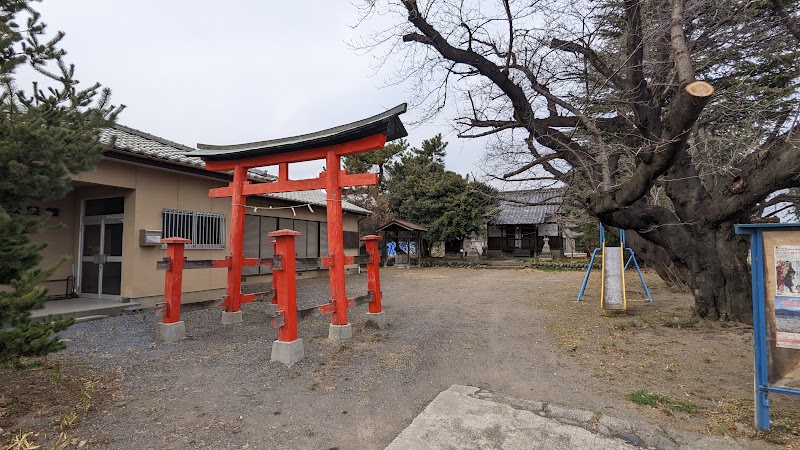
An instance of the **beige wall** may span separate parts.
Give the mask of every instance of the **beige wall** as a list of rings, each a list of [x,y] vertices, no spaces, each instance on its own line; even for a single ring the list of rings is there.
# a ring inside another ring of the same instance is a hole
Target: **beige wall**
[[[58,217],[51,217],[46,224],[48,229],[44,232],[34,235],[32,239],[48,244],[42,253],[43,259],[40,264],[41,267],[48,268],[60,263],[50,280],[63,279],[72,274],[74,261],[72,257],[77,248],[77,234],[75,230],[75,223],[77,212],[74,207],[75,201],[75,193],[71,192],[66,198],[40,204],[39,208],[58,208]],[[65,293],[65,281],[45,283],[45,287],[49,289],[53,295]]]
[[[73,263],[78,277],[81,203],[86,199],[125,196],[125,208],[121,297],[153,304],[163,296],[164,272],[156,270],[156,261],[164,257],[166,252],[160,247],[139,247],[139,229],[161,229],[162,209],[169,208],[225,214],[229,231],[230,199],[209,199],[208,192],[210,188],[225,186],[226,182],[145,166],[103,159],[95,172],[81,174],[75,177],[75,189],[67,198],[41,206],[59,208],[59,217],[51,219],[52,224],[61,224],[59,228],[37,235],[35,239],[47,242],[49,247],[44,251],[43,265],[51,265],[63,257],[71,258],[51,278],[63,278],[72,273]],[[183,289],[187,301],[209,300],[224,295],[227,271],[220,269],[199,269],[184,271]],[[247,205],[262,207],[255,214],[274,217],[283,217],[326,222],[325,208],[313,206],[313,213],[306,207],[295,209],[295,216],[291,209],[267,209],[271,205],[275,208],[286,207],[285,203],[250,197]],[[224,259],[227,255],[227,250],[186,249],[187,259]],[[343,217],[344,230],[357,231],[359,215],[346,212]],[[271,275],[249,276],[247,283],[271,281]],[[55,283],[47,285],[54,294],[63,290],[64,284]],[[358,250],[346,250],[347,255],[356,255]],[[313,273],[304,273],[303,277],[315,276]],[[248,208],[247,214],[254,214],[253,210]]]
[[[136,167],[136,198],[132,228],[125,231],[126,235],[134,243],[125,256],[123,266],[123,297],[134,298],[163,295],[164,273],[156,270],[156,261],[164,257],[165,253],[160,246],[150,247],[138,247],[139,229],[161,230],[162,210],[167,208],[218,213],[230,216],[230,199],[209,199],[208,189],[225,185],[225,182],[144,167]],[[205,291],[212,289],[220,289],[225,287],[226,274],[224,270],[189,270],[184,272],[183,279],[184,292]],[[228,250],[186,249],[185,255],[189,259],[224,259]]]

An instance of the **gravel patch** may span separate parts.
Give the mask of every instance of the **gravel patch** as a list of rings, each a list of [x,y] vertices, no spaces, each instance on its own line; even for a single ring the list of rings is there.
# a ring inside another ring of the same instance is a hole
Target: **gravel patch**
[[[76,324],[61,335],[68,340],[68,349],[51,357],[86,360],[99,371],[118,374],[121,391],[110,405],[73,432],[92,449],[169,449],[198,448],[229,449],[383,449],[441,392],[455,384],[475,386],[543,413],[544,406],[555,404],[596,412],[606,411],[623,420],[647,421],[640,410],[624,398],[637,387],[628,382],[616,388],[586,369],[572,353],[565,355],[556,335],[545,328],[572,313],[597,309],[595,304],[573,302],[583,276],[582,272],[541,272],[528,269],[504,271],[440,268],[409,269],[387,268],[381,271],[384,310],[390,325],[380,330],[366,326],[366,304],[349,310],[354,339],[343,342],[327,341],[330,316],[315,316],[299,322],[299,336],[305,342],[305,358],[290,368],[270,361],[270,350],[278,332],[270,326],[266,303],[243,304],[244,323],[228,326],[221,325],[221,307],[183,312],[188,339],[172,343],[156,342],[155,326],[160,319],[150,310]],[[298,303],[301,308],[329,303],[330,292],[327,277],[298,280]],[[348,297],[366,294],[366,274],[347,276]],[[649,442],[639,428],[634,432]],[[623,431],[609,424],[610,432]]]

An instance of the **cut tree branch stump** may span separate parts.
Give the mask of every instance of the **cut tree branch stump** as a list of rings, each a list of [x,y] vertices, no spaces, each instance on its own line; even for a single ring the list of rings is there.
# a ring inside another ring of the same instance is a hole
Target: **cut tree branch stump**
[[[694,97],[708,97],[712,95],[714,91],[713,86],[706,82],[702,81],[696,81],[688,84],[685,89],[688,93]]]

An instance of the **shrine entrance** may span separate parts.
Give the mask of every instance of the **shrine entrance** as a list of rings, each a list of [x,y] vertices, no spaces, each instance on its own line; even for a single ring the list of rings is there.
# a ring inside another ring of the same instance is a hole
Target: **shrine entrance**
[[[246,196],[253,195],[324,189],[326,193],[329,256],[321,258],[322,265],[329,268],[331,301],[326,310],[332,313],[330,338],[348,339],[352,333],[348,319],[348,302],[345,289],[345,265],[353,263],[353,257],[345,257],[344,250],[342,214],[342,188],[378,184],[378,174],[351,174],[341,168],[341,157],[381,149],[388,142],[408,135],[399,117],[406,109],[406,103],[369,118],[333,128],[300,136],[236,145],[214,145],[198,144],[198,150],[185,155],[203,159],[207,170],[233,172],[233,180],[228,186],[210,190],[209,198],[231,198],[229,257],[213,267],[228,267],[227,293],[224,299],[223,323],[241,322],[240,304],[254,300],[255,294],[242,294],[241,289],[242,267],[261,264],[258,259],[245,258],[243,250]],[[316,178],[296,180],[289,179],[289,163],[324,159],[326,170]],[[278,181],[255,184],[247,179],[248,168],[278,165]]]

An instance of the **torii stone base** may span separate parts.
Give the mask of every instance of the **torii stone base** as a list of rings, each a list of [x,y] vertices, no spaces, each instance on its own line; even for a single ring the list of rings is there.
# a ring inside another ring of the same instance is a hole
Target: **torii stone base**
[[[243,322],[243,315],[241,310],[239,311],[231,312],[223,311],[222,316],[222,324],[225,325],[237,324]]]
[[[304,347],[302,338],[299,338],[289,342],[275,340],[273,342],[271,356],[271,362],[279,362],[289,367],[290,367],[304,358]]]
[[[383,311],[376,313],[367,313],[367,316],[365,326],[380,329],[386,328],[388,324],[387,319]]]
[[[335,325],[331,324],[329,327],[329,334],[328,339],[332,341],[342,341],[351,339],[353,335],[352,328],[352,324],[349,323],[345,325]]]
[[[186,337],[185,325],[183,321],[179,321],[172,323],[167,323],[159,322],[157,325],[157,337],[162,342],[173,342],[185,339]]]

